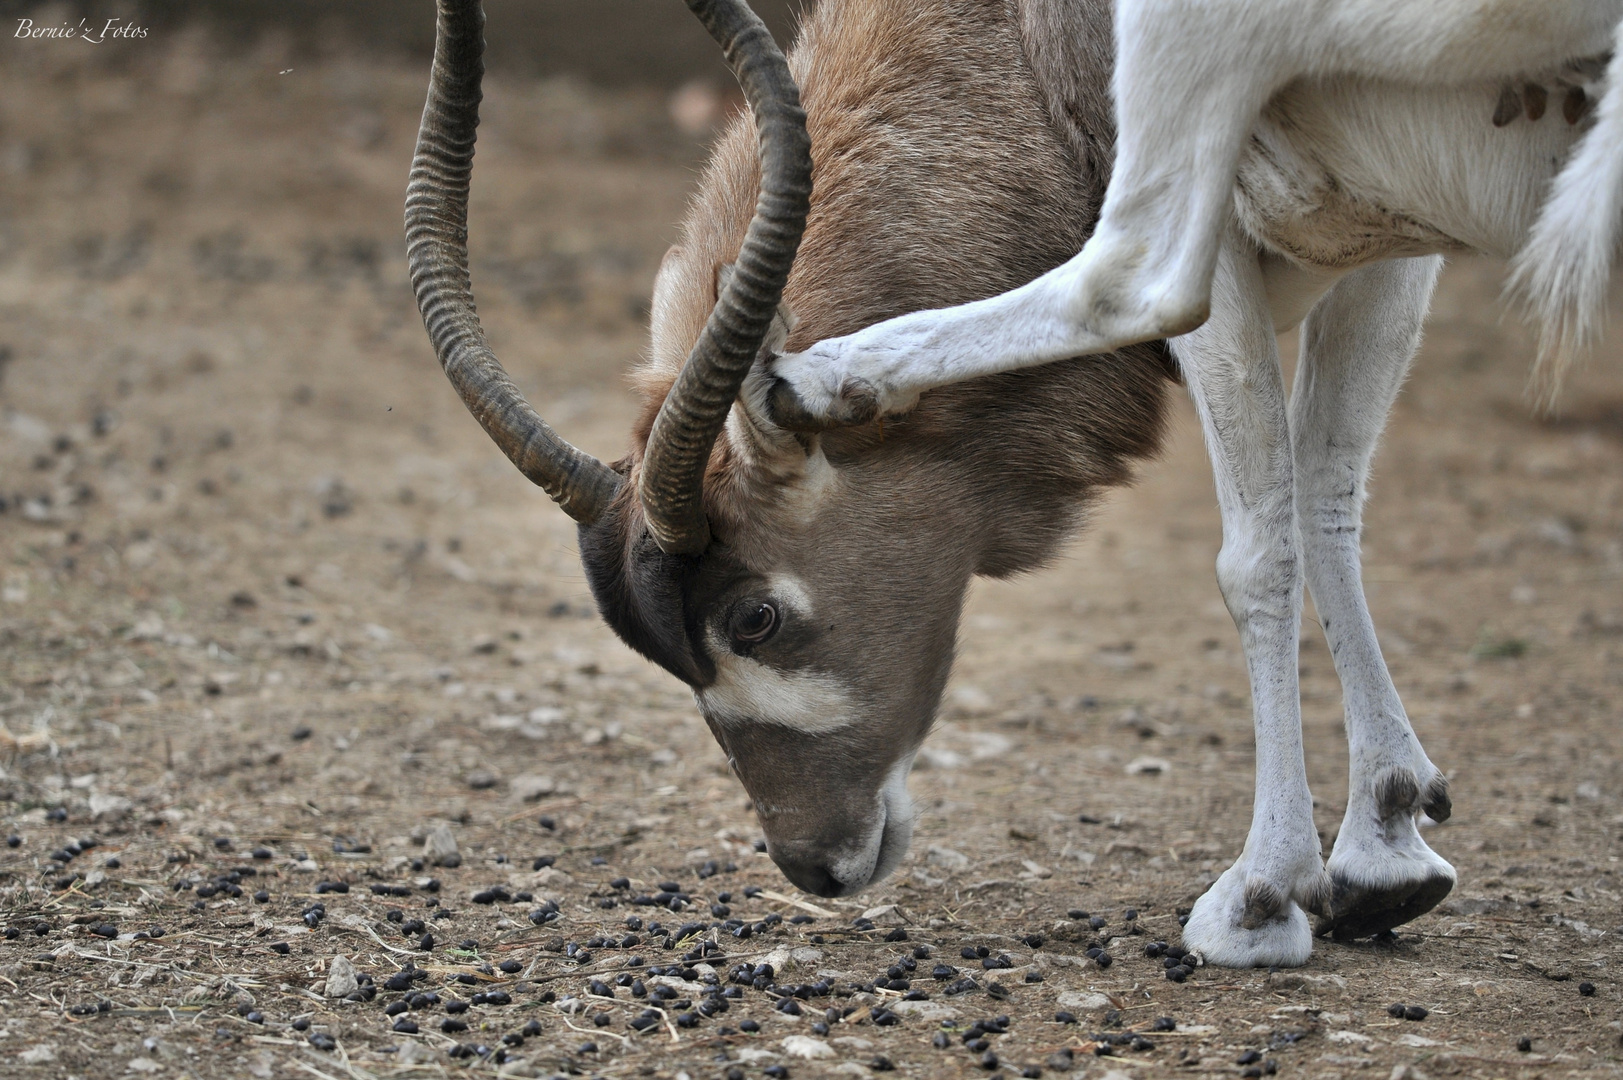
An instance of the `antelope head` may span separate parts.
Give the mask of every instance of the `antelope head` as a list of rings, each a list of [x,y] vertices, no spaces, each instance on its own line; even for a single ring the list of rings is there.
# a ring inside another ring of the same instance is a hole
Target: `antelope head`
[[[1040,563],[1074,522],[1088,487],[1124,480],[1123,454],[1148,452],[1159,432],[1159,402],[1140,357],[1096,358],[1088,368],[1056,366],[1022,385],[1054,391],[1047,414],[1001,383],[989,392],[949,389],[925,397],[903,424],[801,434],[773,423],[762,352],[800,346],[894,314],[1001,292],[1075,253],[1089,220],[1042,207],[972,230],[949,252],[879,234],[910,169],[934,169],[926,154],[901,155],[899,163],[841,151],[841,138],[871,139],[873,125],[820,126],[819,202],[845,208],[821,210],[808,233],[813,155],[798,89],[782,54],[743,0],[686,0],[726,51],[751,107],[723,136],[679,243],[667,256],[655,283],[648,407],[626,459],[606,465],[565,442],[529,407],[487,346],[472,303],[466,252],[466,213],[482,66],[482,16],[476,0],[440,0],[434,69],[407,196],[409,262],[420,309],[444,370],[474,416],[513,462],[577,521],[582,563],[602,615],[624,642],[691,686],[701,712],[756,807],[773,859],[794,884],[823,897],[853,893],[891,872],[907,849],[913,818],[905,777],[932,721],[950,668],[963,598],[975,573],[1006,574]],[[1022,134],[995,117],[980,143],[960,138],[961,151],[995,172],[989,189],[1026,191],[1033,200],[1081,183],[1071,160],[1035,145],[1053,137],[1040,104],[1029,105]],[[884,45],[852,18],[836,21],[844,40],[823,50],[860,75],[884,66]],[[1111,431],[1092,435],[1064,394],[1091,402]],[[1060,427],[1020,446],[1001,433],[1024,420]],[[910,27],[905,5],[865,5],[863,12]],[[1029,240],[1021,226],[1047,214],[1053,223]],[[914,218],[935,204],[912,198]],[[1095,456],[1090,438],[1115,448]]]

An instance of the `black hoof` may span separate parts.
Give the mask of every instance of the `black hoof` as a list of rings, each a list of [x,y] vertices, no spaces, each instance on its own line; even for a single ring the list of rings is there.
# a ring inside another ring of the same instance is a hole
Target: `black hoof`
[[[861,427],[879,418],[879,394],[871,383],[859,378],[849,378],[841,385],[839,397],[830,405],[829,413],[824,416],[815,415],[807,408],[789,383],[776,377],[767,392],[768,415],[777,426],[790,431],[813,434],[839,427]]]
[[[1377,888],[1347,881],[1338,876],[1334,877],[1330,916],[1317,921],[1315,931],[1318,936],[1328,936],[1338,941],[1372,937],[1404,924],[1431,910],[1451,892],[1454,882],[1448,876],[1436,875],[1418,881]]]

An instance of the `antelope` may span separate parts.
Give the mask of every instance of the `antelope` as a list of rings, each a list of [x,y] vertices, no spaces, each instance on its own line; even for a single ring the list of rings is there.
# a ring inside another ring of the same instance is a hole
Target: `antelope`
[[[1159,448],[1169,387],[1188,385],[1210,447],[1225,530],[1217,574],[1249,661],[1257,739],[1255,817],[1243,852],[1193,907],[1183,938],[1206,962],[1232,966],[1304,964],[1317,934],[1372,936],[1426,912],[1453,888],[1454,870],[1420,838],[1418,819],[1449,816],[1448,782],[1420,747],[1384,663],[1363,596],[1357,539],[1366,478],[1378,433],[1416,348],[1443,250],[1513,251],[1531,227],[1544,189],[1585,129],[1553,119],[1491,125],[1505,87],[1488,77],[1441,89],[1353,75],[1291,82],[1270,98],[1247,134],[1219,222],[1207,317],[1173,339],[1103,345],[1065,303],[1077,263],[1104,233],[1117,152],[1111,98],[1113,13],[1105,0],[824,0],[808,14],[788,61],[741,0],[687,0],[734,64],[750,108],[724,130],[654,287],[649,358],[637,377],[646,402],[625,458],[604,464],[566,443],[531,409],[487,347],[472,304],[465,217],[482,69],[482,14],[476,0],[440,0],[434,68],[407,195],[410,274],[430,337],[451,384],[500,448],[577,522],[582,564],[603,617],[625,643],[684,682],[756,809],[774,862],[797,887],[821,896],[850,895],[887,876],[905,855],[914,821],[905,779],[939,705],[969,580],[1037,570],[1077,528],[1089,506]],[[1319,851],[1303,757],[1296,663],[1304,581],[1312,591],[1344,687],[1351,765],[1348,810],[1327,864]],[[1299,375],[1287,401],[1274,335],[1301,326]],[[1544,84],[1572,82],[1566,67],[1541,73]]]

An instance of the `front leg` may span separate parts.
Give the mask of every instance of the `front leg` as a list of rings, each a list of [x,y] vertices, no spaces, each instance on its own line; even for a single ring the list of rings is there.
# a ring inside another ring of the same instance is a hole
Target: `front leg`
[[[1079,356],[1102,353],[1163,336],[1158,327],[1144,328],[1131,319],[1097,318],[1085,313],[1087,297],[1080,285],[1094,256],[1086,249],[1080,255],[1019,288],[997,296],[951,308],[915,312],[880,322],[848,336],[820,341],[803,352],[773,357],[768,370],[776,381],[767,398],[773,422],[792,431],[865,424],[877,418],[911,411],[921,393],[933,388]]]
[[[1258,20],[1235,15],[1234,6],[1186,0],[1137,0],[1117,3],[1114,87],[1119,123],[1112,176],[1095,232],[1078,255],[1026,285],[998,296],[960,306],[904,315],[774,360],[771,372],[781,380],[770,399],[774,421],[801,431],[861,423],[912,408],[919,394],[934,387],[1187,333],[1207,318],[1212,274],[1229,209],[1238,157],[1263,103],[1294,69],[1297,14],[1288,8]]]
[[[1214,277],[1212,318],[1200,330],[1171,342],[1200,415],[1215,478],[1224,531],[1217,572],[1224,598],[1241,636],[1253,695],[1256,754],[1255,807],[1250,831],[1242,855],[1195,904],[1184,931],[1184,944],[1212,964],[1238,967],[1305,964],[1312,950],[1312,934],[1305,911],[1323,911],[1329,898],[1303,757],[1297,663],[1303,577],[1295,519],[1292,458],[1282,376],[1256,252],[1237,237],[1226,243]]]

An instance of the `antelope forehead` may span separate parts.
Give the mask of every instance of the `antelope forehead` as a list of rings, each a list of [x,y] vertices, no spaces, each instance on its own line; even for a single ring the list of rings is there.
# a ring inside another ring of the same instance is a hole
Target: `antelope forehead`
[[[822,672],[778,670],[749,658],[728,654],[718,657],[716,679],[708,686],[694,692],[705,715],[725,726],[739,726],[751,723],[769,723],[812,735],[846,728],[858,719],[853,696],[839,678]]]

